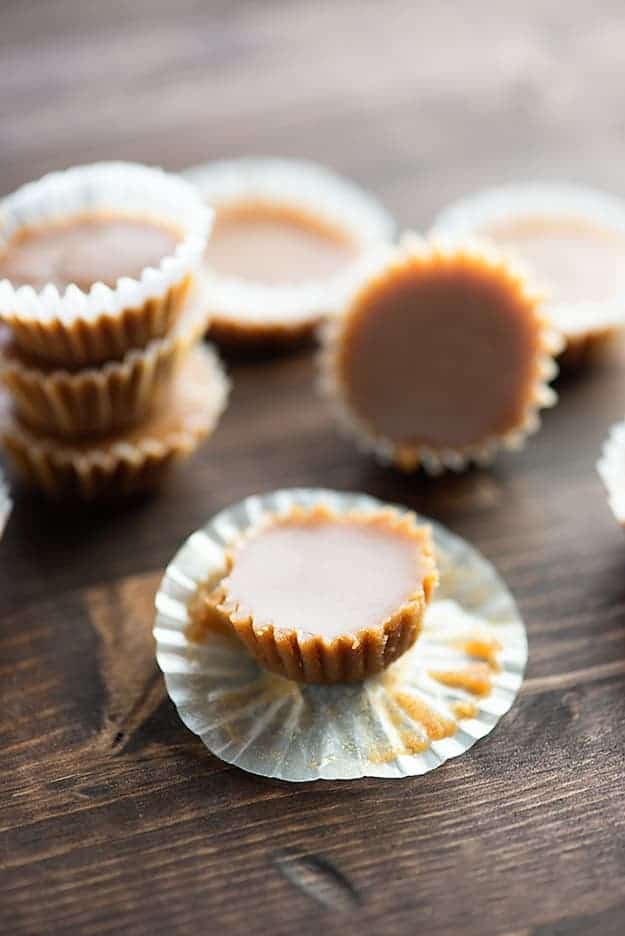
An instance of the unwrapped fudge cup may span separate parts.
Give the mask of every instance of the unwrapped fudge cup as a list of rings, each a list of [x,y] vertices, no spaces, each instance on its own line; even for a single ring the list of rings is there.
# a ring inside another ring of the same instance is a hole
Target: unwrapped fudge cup
[[[520,687],[527,656],[525,629],[510,593],[491,565],[471,546],[435,522],[429,521],[440,582],[427,608],[417,641],[392,664],[363,680],[329,685],[302,681],[299,668],[294,679],[275,674],[243,643],[220,613],[211,615],[206,599],[227,573],[228,552],[250,534],[262,551],[243,558],[247,583],[253,587],[255,607],[268,597],[275,612],[284,612],[282,584],[277,592],[270,587],[280,569],[284,571],[290,611],[279,642],[292,659],[292,647],[283,644],[296,619],[308,630],[332,623],[326,612],[338,609],[345,624],[366,623],[392,595],[398,570],[410,577],[414,572],[413,555],[393,538],[398,550],[391,562],[393,581],[388,578],[389,553],[375,537],[363,546],[368,557],[372,544],[380,563],[366,578],[353,563],[354,551],[367,528],[351,526],[356,516],[372,513],[372,525],[386,531],[392,510],[395,520],[419,527],[424,521],[396,505],[383,504],[363,494],[313,489],[287,489],[251,496],[219,512],[190,535],[169,564],[156,596],[157,616],[154,631],[158,663],[163,671],[167,690],[186,726],[199,735],[209,750],[224,761],[255,773],[287,781],[373,777],[396,778],[422,774],[467,751],[476,740],[487,736],[510,707]],[[308,549],[300,570],[295,569],[298,552],[283,554],[284,562],[274,565],[279,544],[253,538],[263,523],[289,522],[297,510],[310,517],[320,510],[345,519],[346,527],[335,527],[331,565],[324,567]],[[362,642],[354,632],[348,656],[355,662]],[[334,670],[342,655],[323,645],[324,664],[329,650]],[[255,560],[261,575],[254,584],[250,575]],[[338,583],[340,591],[328,594],[327,586]],[[514,723],[505,723],[500,730],[514,730]],[[408,566],[395,565],[403,554]],[[287,577],[296,570],[298,583]]]
[[[203,439],[212,433],[226,405],[229,385],[216,355],[210,347],[199,346],[192,351],[176,376],[167,395],[160,400],[145,422],[136,427],[96,440],[65,442],[31,429],[20,422],[12,408],[7,394],[0,396],[0,434],[7,454],[21,478],[53,498],[74,498],[84,500],[107,499],[148,490],[160,484],[174,464],[193,453]]]
[[[561,347],[561,340],[542,318],[541,299],[522,270],[493,249],[470,243],[450,244],[429,242],[407,234],[398,248],[388,248],[375,258],[342,314],[329,321],[324,331],[321,358],[321,383],[341,424],[367,449],[408,472],[421,466],[430,473],[464,469],[470,462],[489,463],[500,448],[519,449],[528,435],[539,427],[539,408],[555,403],[555,393],[546,383],[558,372],[552,356]]]
[[[377,200],[358,186],[314,163],[281,159],[242,159],[204,164],[187,171],[184,176],[196,185],[202,197],[216,212],[215,226],[204,257],[205,270],[211,275],[211,337],[228,345],[247,346],[291,343],[311,335],[320,320],[341,305],[356,268],[370,247],[393,238],[395,223]]]
[[[488,238],[498,246],[515,252],[531,270],[538,285],[548,293],[544,313],[567,340],[560,362],[570,368],[598,357],[621,337],[625,328],[625,201],[617,196],[580,186],[551,183],[529,183],[486,190],[460,200],[444,210],[435,222],[432,230],[435,236]]]
[[[192,345],[204,333],[207,322],[207,311],[204,293],[200,290],[193,296],[168,333],[162,338],[152,340],[144,350],[131,350],[119,361],[110,361],[101,366],[72,371],[42,366],[19,351],[11,341],[8,328],[0,337],[0,379],[11,393],[18,418],[23,424],[46,434],[74,440],[117,432],[139,423],[167,390],[171,381]]]
[[[50,174],[35,182],[29,183],[4,199],[0,206],[0,319],[11,329],[16,345],[25,353],[61,367],[84,367],[123,357],[130,349],[143,348],[153,339],[163,337],[177,318],[201,261],[212,224],[213,212],[198,198],[196,190],[178,176],[136,164],[113,162],[82,166]]]
[[[296,506],[287,514],[268,516],[238,539],[227,552],[227,572],[216,587],[201,593],[191,613],[196,628],[208,619],[212,628],[221,615],[223,631],[229,626],[255,658],[269,671],[299,682],[324,683],[358,682],[386,669],[415,643],[421,630],[424,614],[438,581],[429,528],[417,525],[413,516],[386,509],[370,512],[337,513],[323,504],[307,510]]]

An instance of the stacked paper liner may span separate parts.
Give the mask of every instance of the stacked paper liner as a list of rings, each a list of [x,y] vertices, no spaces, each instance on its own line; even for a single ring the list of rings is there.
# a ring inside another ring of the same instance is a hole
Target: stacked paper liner
[[[114,289],[96,282],[87,293],[72,284],[61,294],[52,284],[37,292],[27,285],[16,289],[6,280],[0,282],[0,376],[5,388],[0,403],[0,430],[4,446],[19,474],[54,498],[68,495],[86,499],[130,493],[156,485],[174,462],[191,453],[214,428],[227,400],[228,384],[217,357],[212,349],[196,346],[206,329],[208,316],[205,286],[196,274],[212,224],[212,215],[185,181],[158,170],[129,164],[110,163],[76,168],[51,175],[16,192],[4,201],[0,227],[0,242],[24,225],[75,216],[87,210],[120,210],[175,223],[182,236],[172,256],[163,258],[157,269],[146,268],[138,279],[120,278]]]

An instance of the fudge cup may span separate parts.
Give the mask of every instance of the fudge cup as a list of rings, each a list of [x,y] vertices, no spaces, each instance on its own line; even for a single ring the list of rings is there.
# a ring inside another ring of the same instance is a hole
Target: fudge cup
[[[81,500],[112,499],[153,489],[163,481],[174,465],[194,452],[202,441],[213,432],[227,403],[229,383],[212,348],[200,346],[192,351],[173,382],[169,392],[154,408],[146,420],[138,426],[97,440],[63,441],[28,428],[18,420],[7,394],[0,396],[0,432],[7,454],[17,473],[26,483],[39,488],[52,499],[71,498]]]
[[[336,780],[363,777],[398,778],[425,773],[469,749],[475,741],[488,735],[512,704],[521,685],[527,654],[525,629],[511,594],[492,566],[474,548],[435,522],[430,522],[440,583],[427,608],[418,641],[388,668],[360,682],[317,685],[271,673],[219,617],[198,627],[194,615],[198,592],[207,583],[214,588],[228,570],[227,554],[234,543],[269,516],[290,515],[295,507],[309,512],[322,506],[341,516],[392,508],[363,494],[307,489],[289,489],[254,495],[221,511],[189,536],[169,565],[156,596],[157,614],[154,631],[158,663],[163,671],[167,689],[184,723],[222,760],[254,773],[287,781]],[[320,569],[310,569],[310,578],[322,588]],[[398,521],[408,513],[407,508],[394,505]],[[506,722],[498,730],[514,730],[514,722]],[[345,588],[347,605],[353,592]]]
[[[164,255],[132,276],[121,275],[109,285],[97,280],[97,263],[93,278],[81,287],[72,282],[57,284],[37,282],[35,289],[25,274],[16,282],[0,276],[0,320],[10,327],[17,348],[45,362],[71,368],[91,366],[113,359],[121,359],[129,350],[145,347],[151,340],[165,336],[183,307],[194,276],[200,264],[212,223],[213,212],[198,198],[196,190],[182,179],[159,169],[130,163],[113,162],[92,164],[52,173],[17,190],[2,201],[0,208],[0,272],[3,257],[20,238],[31,232],[90,218],[107,217],[132,219],[175,232],[173,243]]]
[[[211,337],[221,343],[241,348],[288,345],[309,338],[322,318],[339,307],[360,260],[373,245],[393,239],[396,224],[380,203],[362,188],[319,165],[305,161],[267,158],[214,162],[188,169],[184,174],[216,213],[214,236],[203,261],[211,279]]]
[[[522,268],[492,248],[471,242],[459,243],[428,242],[414,235],[405,235],[399,247],[386,249],[376,256],[343,312],[329,321],[324,330],[320,366],[321,388],[330,401],[338,422],[364,448],[407,472],[422,467],[431,474],[466,468],[471,463],[488,464],[501,449],[521,449],[528,435],[540,428],[539,409],[555,404],[556,395],[548,383],[558,371],[553,356],[561,346],[561,338],[542,317],[541,298]]]
[[[12,505],[7,484],[0,469],[0,537],[2,537],[11,509]]]
[[[204,293],[200,289],[192,298],[165,337],[152,340],[144,350],[131,350],[119,361],[110,361],[99,367],[86,368],[76,371],[41,366],[20,352],[11,340],[9,329],[0,334],[0,378],[11,394],[19,421],[37,431],[72,440],[110,434],[138,424],[166,391],[193,343],[204,333],[208,318]]]

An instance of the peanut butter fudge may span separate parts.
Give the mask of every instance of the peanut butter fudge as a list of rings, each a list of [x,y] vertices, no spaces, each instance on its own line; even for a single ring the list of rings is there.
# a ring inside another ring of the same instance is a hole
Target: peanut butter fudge
[[[179,177],[154,168],[130,163],[105,162],[54,172],[24,186],[3,199],[0,217],[0,321],[10,328],[15,346],[42,364],[73,370],[122,359],[126,353],[167,335],[182,310],[199,269],[213,221],[213,212],[203,203],[196,189]]]
[[[263,202],[237,203],[217,210],[216,221],[205,255],[207,265],[221,275],[237,277],[254,282],[276,285],[297,284],[333,275],[355,258],[357,251],[355,243],[346,232],[333,227],[321,219],[296,208]]]
[[[61,291],[73,283],[86,293],[98,281],[114,289],[119,277],[138,278],[146,267],[157,267],[163,258],[173,253],[182,235],[172,227],[144,219],[111,213],[88,215],[54,221],[18,230],[0,250],[0,279],[7,278],[14,287],[29,285],[38,290],[51,283]]]
[[[205,164],[185,173],[216,213],[216,224],[205,253],[205,265],[212,283],[211,335],[223,343],[250,346],[284,345],[310,336],[324,316],[339,307],[348,281],[371,246],[390,240],[395,224],[375,199],[349,180],[341,178],[323,167],[297,160],[263,159],[243,159]]]
[[[324,683],[357,681],[385,669],[415,642],[422,626],[423,615],[437,582],[429,529],[418,526],[409,514],[401,517],[391,510],[337,515],[324,506],[307,509],[293,508],[284,516],[271,516],[244,536],[229,550],[227,575],[205,600],[210,609],[217,609],[252,654],[267,668],[296,681]]]

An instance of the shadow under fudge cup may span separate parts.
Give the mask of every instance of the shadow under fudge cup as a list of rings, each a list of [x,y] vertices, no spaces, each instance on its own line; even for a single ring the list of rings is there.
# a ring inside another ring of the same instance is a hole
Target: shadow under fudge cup
[[[211,279],[211,337],[227,345],[248,346],[292,343],[311,335],[322,318],[342,305],[346,289],[361,260],[372,246],[392,239],[395,229],[394,221],[376,199],[358,186],[309,161],[268,159],[243,159],[210,163],[186,171],[185,175],[216,213],[215,226],[204,257],[204,266]]]
[[[611,345],[625,328],[625,201],[616,196],[582,186],[553,183],[527,183],[486,190],[459,200],[444,210],[435,221],[431,232],[436,236],[487,238],[501,248],[515,253],[530,269],[539,286],[547,291],[545,314],[567,341],[560,362],[569,368],[595,357]]]
[[[213,213],[198,197],[195,189],[179,177],[157,169],[136,164],[112,162],[76,167],[46,176],[17,190],[0,203],[0,319],[10,328],[17,347],[40,361],[70,368],[80,368],[122,358],[130,349],[145,347],[152,339],[164,337],[183,308],[192,280],[199,267],[211,229]]]

